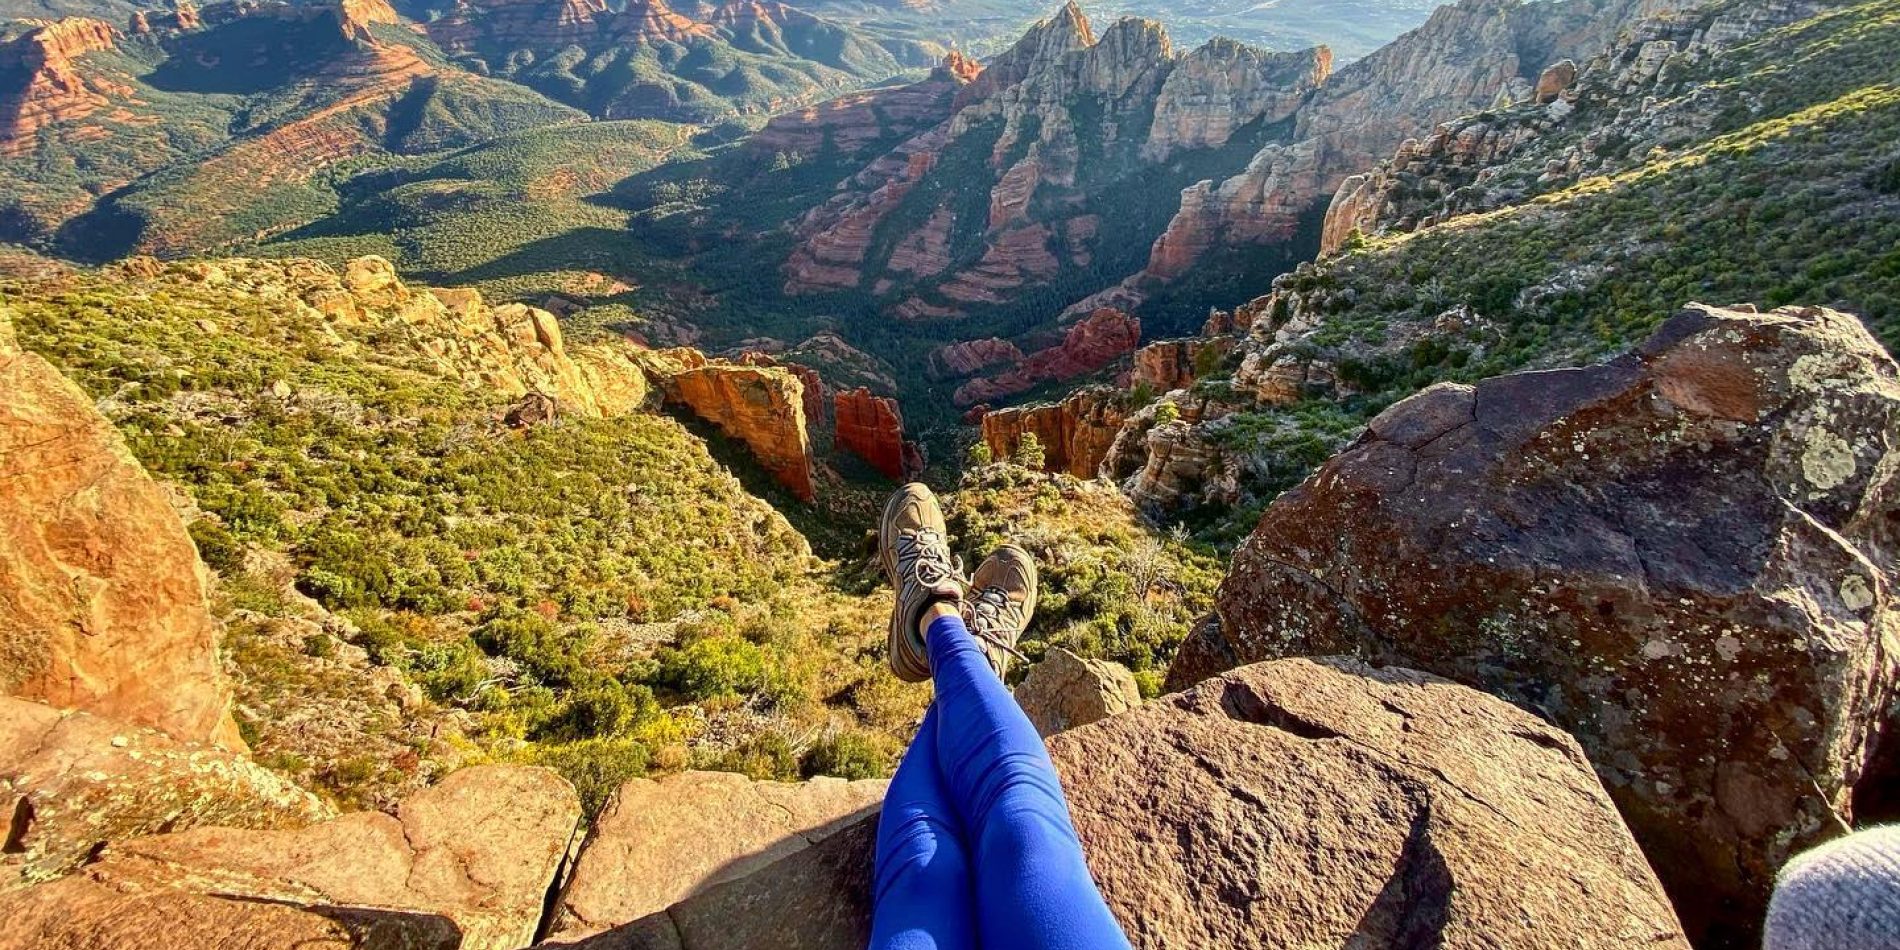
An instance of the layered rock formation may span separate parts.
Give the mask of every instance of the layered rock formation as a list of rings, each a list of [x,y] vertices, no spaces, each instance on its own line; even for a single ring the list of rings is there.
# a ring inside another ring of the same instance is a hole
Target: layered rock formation
[[[582,853],[556,903],[547,938],[556,944],[577,941],[630,923],[727,882],[748,875],[827,838],[881,802],[887,782],[823,778],[800,784],[754,781],[733,773],[687,772],[656,780],[638,779],[623,786],[590,831]],[[781,926],[796,927],[795,921],[785,920]]]
[[[156,727],[182,740],[206,742],[236,751],[245,748],[228,708],[231,692],[217,653],[219,630],[206,601],[206,579],[192,542],[163,488],[151,480],[89,397],[39,356],[17,350],[4,309],[0,313],[0,471],[8,489],[0,495],[0,692]]]
[[[982,68],[954,52],[923,82],[844,95],[805,108],[776,116],[746,142],[745,147],[763,156],[790,155],[814,156],[831,147],[846,156],[869,158],[868,151],[881,144],[886,147],[915,136],[942,122],[950,113],[956,95]]]
[[[1161,394],[1188,387],[1204,373],[1213,368],[1234,348],[1234,341],[1229,337],[1216,337],[1163,341],[1149,345],[1136,352],[1133,363],[1133,384],[1138,387],[1145,386]]]
[[[1010,304],[1018,291],[1097,264],[1098,241],[1106,218],[1124,213],[1132,192],[1145,193],[1175,173],[1170,165],[1182,156],[1220,151],[1238,135],[1286,121],[1330,71],[1330,55],[1321,49],[1281,55],[1219,39],[1191,52],[1177,52],[1158,23],[1128,18],[1098,34],[1077,5],[1070,3],[967,81],[943,121],[882,155],[847,181],[842,190],[798,222],[799,242],[783,270],[792,294],[868,289],[902,319],[938,319]],[[989,196],[981,213],[970,201],[973,182]],[[913,221],[900,232],[893,221]]]
[[[1723,110],[1698,84],[1696,67],[1774,28],[1811,16],[1819,8],[1805,0],[1779,0],[1740,8],[1721,4],[1663,3],[1637,9],[1638,18],[1600,49],[1577,48],[1578,60],[1562,59],[1547,67],[1528,91],[1517,89],[1494,109],[1448,121],[1429,133],[1402,142],[1388,160],[1342,184],[1329,207],[1322,237],[1322,253],[1335,253],[1355,231],[1368,236],[1417,230],[1461,215],[1491,210],[1563,188],[1585,177],[1616,173],[1662,149],[1676,149],[1708,135]]]
[[[1138,308],[1155,288],[1186,276],[1213,251],[1255,245],[1291,249],[1295,260],[1311,251],[1302,244],[1349,176],[1364,173],[1410,138],[1427,136],[1438,124],[1484,110],[1502,97],[1506,102],[1529,98],[1547,69],[1566,59],[1592,57],[1638,17],[1662,15],[1698,1],[1641,4],[1633,0],[1566,0],[1557,3],[1523,4],[1508,0],[1465,0],[1439,8],[1424,25],[1326,78],[1290,115],[1294,127],[1230,176],[1198,182],[1182,192],[1179,210],[1154,244],[1146,267],[1117,286],[1085,300],[1074,309],[1110,304]],[[1328,238],[1334,248],[1349,228]]]
[[[207,827],[113,844],[79,874],[0,897],[0,913],[8,922],[0,947],[286,946],[308,941],[347,946],[398,946],[506,950],[533,943],[548,891],[567,853],[581,811],[574,789],[550,770],[487,765],[462,771],[405,801],[396,814],[358,813],[300,830],[254,831]]]
[[[603,118],[706,120],[737,114],[771,114],[846,92],[899,72],[902,68],[891,52],[857,32],[784,4],[744,0],[676,7],[661,0],[636,0],[623,6],[592,0],[459,0],[452,9],[423,27],[428,36],[449,52],[480,61],[489,70],[549,88],[550,93]],[[870,118],[858,103],[826,110],[858,119]],[[610,68],[631,58],[642,59],[640,70]],[[718,58],[722,69],[701,68],[704,58]],[[545,59],[573,60],[550,69]]]
[[[1015,699],[1041,735],[1046,737],[1123,713],[1140,705],[1141,697],[1133,675],[1124,667],[1106,660],[1085,660],[1065,649],[1055,648],[1040,662],[1031,667],[1025,679],[1014,691]]]
[[[1265,948],[1424,944],[1454,948],[1563,945],[1589,948],[1688,947],[1667,901],[1574,740],[1524,711],[1436,677],[1397,669],[1376,670],[1348,660],[1297,660],[1251,667],[1131,712],[1055,736],[1050,746],[1096,881],[1135,946]],[[793,946],[825,950],[863,947],[867,937],[872,817],[812,847],[580,946],[621,948]]]
[[[1023,352],[1013,343],[997,338],[987,338],[946,345],[932,351],[928,358],[928,373],[934,379],[958,379],[968,377],[994,366],[1015,364],[1023,360]]]
[[[1770,314],[1690,307],[1632,354],[1595,368],[1504,376],[1473,387],[1440,385],[1378,416],[1361,442],[1274,505],[1238,555],[1219,599],[1220,622],[1197,633],[1176,659],[1169,683],[1183,686],[1212,671],[1268,657],[1349,652],[1380,662],[1416,664],[1540,710],[1578,736],[1698,938],[1712,945],[1747,945],[1777,868],[1794,852],[1850,822],[1856,787],[1891,768],[1871,760],[1898,682],[1892,653],[1896,460],[1885,437],[1900,420],[1900,370],[1854,318],[1829,311],[1787,309]]]
[[[54,21],[27,21],[28,29],[0,46],[0,75],[6,83],[0,86],[0,158],[24,155],[33,149],[38,131],[45,126],[81,119],[109,105],[113,97],[130,93],[130,88],[81,71],[76,60],[89,53],[115,49],[118,32],[107,23],[83,17],[70,17]]]
[[[868,389],[861,388],[838,393],[835,400],[836,446],[857,456],[893,481],[904,481],[919,467],[912,464],[920,459],[915,447],[906,442],[903,419],[896,400],[874,394]]]
[[[1127,401],[1122,393],[1106,386],[1081,390],[1058,403],[988,411],[981,419],[982,438],[995,459],[1012,459],[1026,436],[1033,434],[1044,449],[1044,471],[1066,473],[1085,480],[1097,477],[1112,445],[1128,417]]]
[[[1035,352],[1005,373],[972,380],[959,387],[953,397],[955,404],[964,408],[1029,391],[1044,383],[1081,378],[1104,369],[1133,352],[1140,340],[1141,322],[1130,315],[1111,309],[1101,309],[1091,313],[1069,328],[1059,344]]]

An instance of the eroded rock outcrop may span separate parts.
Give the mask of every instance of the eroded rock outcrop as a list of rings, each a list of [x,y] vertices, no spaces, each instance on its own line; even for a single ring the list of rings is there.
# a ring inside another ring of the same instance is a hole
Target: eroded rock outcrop
[[[1884,770],[1870,759],[1896,689],[1894,582],[1900,463],[1888,438],[1900,421],[1900,369],[1851,315],[1793,308],[1763,315],[1691,306],[1630,355],[1596,367],[1500,377],[1474,387],[1439,385],[1375,418],[1365,439],[1274,504],[1238,555],[1219,598],[1220,621],[1186,643],[1169,677],[1178,687],[1220,668],[1277,656],[1340,653],[1424,667],[1541,710],[1579,738],[1698,938],[1715,945],[1748,944],[1776,870],[1788,856],[1850,820],[1856,786]]]
[[[89,711],[162,730],[179,739],[244,749],[229,708],[231,689],[217,655],[219,628],[206,603],[206,578],[194,545],[163,489],[148,476],[89,396],[42,358],[16,349],[4,308],[0,308],[0,479],[7,487],[0,495],[0,693]]]
[[[556,943],[575,941],[630,923],[727,882],[741,878],[827,838],[881,802],[887,782],[821,778],[802,783],[758,782],[734,773],[686,772],[656,780],[638,779],[624,785],[591,830],[580,859],[556,905],[548,939]],[[800,923],[785,919],[780,926],[795,930]]]
[[[916,456],[906,443],[903,419],[895,399],[877,395],[866,389],[860,388],[838,393],[835,400],[836,443],[839,449],[852,453],[892,480],[903,481],[913,473],[910,460]]]
[[[152,729],[86,713],[60,710],[27,700],[0,697],[0,812],[11,819],[1,871],[16,871],[19,884],[46,881],[73,871],[109,842],[206,825],[258,828],[294,828],[333,817],[334,812],[311,794],[237,752],[178,741]],[[0,893],[16,882],[0,879]]]
[[[1139,320],[1123,312],[1104,308],[1089,314],[1068,329],[1061,343],[1031,354],[1009,372],[970,381],[957,389],[953,398],[956,405],[964,408],[1026,392],[1046,382],[1076,379],[1104,369],[1133,352],[1140,340],[1141,325]]]
[[[118,32],[106,22],[83,17],[68,17],[53,21],[25,21],[29,28],[10,41],[0,44],[0,108],[0,157],[23,156],[32,150],[39,128],[83,118],[109,105],[114,97],[130,94],[130,87],[82,71],[75,60],[89,53],[115,49]]]
[[[1021,361],[1024,355],[1014,343],[997,338],[987,338],[946,345],[932,351],[928,358],[928,372],[932,378],[943,379],[964,378],[998,365],[1012,365]]]
[[[1026,436],[1033,434],[1044,449],[1044,471],[1066,473],[1085,480],[1097,477],[1103,461],[1129,415],[1125,394],[1108,387],[1094,387],[1074,393],[1059,403],[996,410],[985,413],[981,420],[982,437],[995,459],[1013,459]]]
[[[1202,374],[1214,368],[1233,349],[1235,341],[1227,337],[1206,338],[1163,341],[1141,348],[1134,356],[1132,381],[1135,386],[1147,386],[1159,394],[1190,386]]]
[[[803,385],[795,374],[783,368],[709,363],[694,353],[697,364],[665,375],[666,400],[682,406],[747,446],[762,467],[779,483],[800,500],[808,503],[816,499],[812,455],[804,408]]]
[[[1041,735],[1047,737],[1128,711],[1140,705],[1141,698],[1134,676],[1124,667],[1106,660],[1085,660],[1065,649],[1055,648],[1040,662],[1031,667],[1026,678],[1014,691],[1015,699]]]
[[[1112,718],[1058,735],[1049,743],[1095,878],[1134,946],[1268,948],[1428,945],[1452,948],[1688,946],[1653,875],[1574,740],[1525,711],[1434,676],[1336,660],[1289,660],[1251,667]],[[718,949],[767,946],[857,950],[867,940],[873,817],[747,877],[727,882],[581,946]]]
[[[1229,145],[1239,134],[1287,122],[1331,73],[1331,54],[1324,49],[1273,53],[1222,39],[1188,52],[1177,51],[1158,22],[1126,17],[1099,33],[1073,2],[1042,22],[960,88],[944,121],[919,133],[861,168],[825,203],[807,213],[796,225],[798,241],[783,269],[789,294],[868,290],[899,319],[943,319],[1011,304],[1020,290],[1096,264],[1103,221],[1118,212],[1109,196],[1138,191],[1179,172],[1169,168],[1182,154],[1207,154]],[[988,214],[979,216],[956,198],[976,188],[988,191]],[[901,233],[887,233],[892,220],[916,221]]]
[[[549,889],[566,855],[581,812],[574,789],[549,769],[483,765],[461,771],[403,802],[396,815],[365,811],[299,830],[262,831],[207,827],[113,844],[77,875],[0,897],[0,916],[8,921],[0,947],[83,946],[104,949],[162,946],[286,946],[322,934],[342,946],[460,948],[464,950],[509,950],[533,943]],[[128,920],[146,924],[143,931],[129,931]]]

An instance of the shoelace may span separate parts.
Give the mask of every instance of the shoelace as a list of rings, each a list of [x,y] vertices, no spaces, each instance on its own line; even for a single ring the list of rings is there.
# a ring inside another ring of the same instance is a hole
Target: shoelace
[[[916,581],[926,588],[935,588],[947,581],[955,583],[967,592],[972,587],[963,572],[962,564],[949,553],[947,542],[937,531],[926,528],[911,534],[901,534],[896,541],[899,565],[908,563]]]
[[[999,587],[992,586],[975,592],[975,598],[970,602],[971,618],[971,633],[977,638],[1003,651],[1018,660],[1027,663],[1029,659],[1016,649],[997,628],[1004,626],[1003,612],[1010,604],[1007,592]]]
[[[937,531],[926,528],[911,534],[900,534],[896,542],[899,565],[908,563],[915,579],[925,588],[936,588],[948,580],[972,596],[970,631],[974,637],[1027,664],[1028,658],[1017,650],[996,628],[1002,625],[1002,611],[1008,604],[1008,593],[997,586],[977,590],[965,575],[962,563],[949,553],[947,542]]]

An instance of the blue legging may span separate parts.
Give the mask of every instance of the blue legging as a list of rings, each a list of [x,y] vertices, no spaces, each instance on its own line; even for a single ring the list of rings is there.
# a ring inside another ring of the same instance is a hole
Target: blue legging
[[[985,655],[959,618],[940,618],[930,625],[927,638],[936,695],[889,788],[879,822],[876,855],[872,950],[958,950],[980,946],[1032,950],[1111,950],[1130,946],[1091,878],[1057,776],[1040,737],[988,665]]]

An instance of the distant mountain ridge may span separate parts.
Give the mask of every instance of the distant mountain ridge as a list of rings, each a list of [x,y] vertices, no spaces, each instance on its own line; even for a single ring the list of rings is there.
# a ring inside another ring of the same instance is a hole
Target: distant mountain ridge
[[[733,0],[691,19],[655,1],[612,12],[599,3],[499,2],[478,7],[463,4],[426,24],[413,24],[383,0],[221,2],[198,9],[185,0],[172,8],[133,11],[113,23],[88,16],[10,21],[0,27],[0,238],[91,259],[107,259],[134,251],[174,255],[262,240],[331,211],[337,203],[324,171],[341,164],[446,151],[531,129],[578,123],[591,116],[705,123],[782,110],[875,82],[907,68],[890,50],[816,17],[778,4]]]

